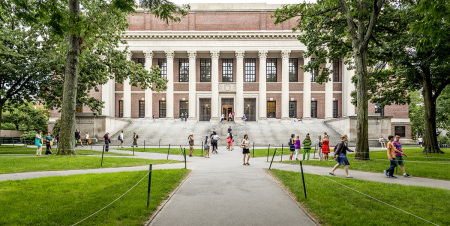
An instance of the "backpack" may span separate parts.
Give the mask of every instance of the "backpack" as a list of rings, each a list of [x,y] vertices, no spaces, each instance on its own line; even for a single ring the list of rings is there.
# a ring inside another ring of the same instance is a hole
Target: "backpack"
[[[122,140],[120,138],[120,134],[118,137],[118,140]]]
[[[334,149],[334,155],[338,155],[339,153],[338,147],[340,143],[336,144],[336,145]]]

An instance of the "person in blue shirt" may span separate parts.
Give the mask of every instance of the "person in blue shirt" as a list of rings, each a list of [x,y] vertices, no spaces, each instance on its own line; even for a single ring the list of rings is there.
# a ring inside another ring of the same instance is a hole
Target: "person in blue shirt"
[[[48,132],[48,135],[44,138],[46,143],[46,150],[45,155],[52,154],[53,154],[53,153],[51,149],[51,143],[53,139],[50,132]]]

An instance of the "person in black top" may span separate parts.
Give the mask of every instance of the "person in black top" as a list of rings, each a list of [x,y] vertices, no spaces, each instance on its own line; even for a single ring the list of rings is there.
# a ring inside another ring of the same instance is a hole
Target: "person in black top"
[[[352,178],[348,173],[348,166],[350,165],[346,156],[347,151],[351,152],[355,152],[347,147],[347,135],[342,135],[341,138],[342,142],[337,145],[337,150],[334,150],[334,154],[333,158],[335,158],[337,156],[338,156],[335,161],[337,162],[337,163],[329,173],[329,174],[333,176],[335,175],[334,172],[340,165],[344,165],[344,167],[347,179],[348,178]]]

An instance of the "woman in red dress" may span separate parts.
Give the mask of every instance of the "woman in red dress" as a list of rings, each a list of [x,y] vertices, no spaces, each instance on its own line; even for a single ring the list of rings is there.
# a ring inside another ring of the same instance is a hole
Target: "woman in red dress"
[[[328,161],[328,154],[330,153],[329,142],[329,138],[328,140],[327,136],[324,136],[323,140],[322,141],[323,143],[322,148],[322,152],[324,156],[324,160],[327,161]]]

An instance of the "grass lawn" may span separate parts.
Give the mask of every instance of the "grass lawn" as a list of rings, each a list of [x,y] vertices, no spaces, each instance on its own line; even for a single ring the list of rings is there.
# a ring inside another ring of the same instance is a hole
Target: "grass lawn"
[[[404,157],[406,173],[407,173],[413,176],[439,179],[450,180],[450,148],[443,148],[444,154],[428,154],[429,158],[428,162],[425,155],[420,148],[404,148],[404,151],[409,157]],[[383,171],[389,167],[389,160],[388,162],[386,151],[371,151],[370,156],[371,160],[355,160],[353,154],[349,154],[348,156],[350,164],[349,169],[383,173]],[[332,159],[332,155],[330,155],[330,161],[303,161],[303,164],[310,165],[332,167],[337,163]],[[298,161],[283,161],[283,163],[287,163],[298,164]],[[400,167],[398,167],[398,174],[402,175]]]
[[[305,174],[305,178],[307,191],[307,199],[304,198],[303,187],[300,173],[277,170],[270,171],[283,182],[297,198],[297,201],[307,208],[309,213],[319,219],[319,223],[326,225],[430,225],[427,222],[386,205],[325,178],[326,177],[350,187],[413,214],[439,225],[450,225],[450,219],[448,215],[450,208],[448,201],[450,198],[450,190],[393,184],[332,177],[309,174]]]
[[[172,160],[162,160],[140,159],[135,158],[105,157],[103,161],[103,167],[100,165],[101,161],[101,156],[57,156],[53,155],[45,156],[8,156],[4,155],[0,157],[0,174],[24,172],[43,171],[71,170],[74,169],[86,169],[103,168],[118,167],[137,166],[153,164],[162,164],[170,162]],[[180,161],[173,161],[174,164]]]
[[[127,191],[149,172],[147,171],[77,175],[61,177],[51,177],[32,179],[0,182],[0,211],[3,215],[0,219],[0,225],[71,225],[87,217],[113,201]],[[184,169],[170,169],[168,170],[154,170],[152,174],[152,183],[149,209],[146,207],[148,181],[147,177],[131,191],[116,202],[78,225],[143,225],[157,208],[162,200],[167,199],[169,193],[176,188],[188,171]]]
[[[168,148],[144,148],[134,148],[135,153],[136,152],[142,152],[159,153],[166,154],[167,156],[168,151],[169,150],[170,156],[171,155],[177,155],[182,154],[181,150],[179,146],[174,146],[176,147],[172,147],[171,146],[170,151]],[[194,149],[193,156],[204,156],[204,153],[202,149]],[[118,150],[131,151],[132,154],[133,148],[114,148],[112,149]],[[186,156],[189,156],[189,148],[186,148]]]
[[[36,154],[36,148],[32,148],[23,146],[10,146],[0,145],[0,155],[5,154]],[[86,149],[78,149],[76,150],[78,155],[100,155],[103,153],[98,151],[93,151]],[[132,154],[123,154],[117,153],[105,152],[104,155],[117,156],[132,156]],[[56,153],[56,147],[53,147],[53,152]],[[43,147],[43,153],[45,153],[45,147]],[[85,147],[88,148],[90,147]]]

